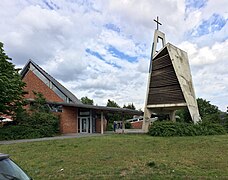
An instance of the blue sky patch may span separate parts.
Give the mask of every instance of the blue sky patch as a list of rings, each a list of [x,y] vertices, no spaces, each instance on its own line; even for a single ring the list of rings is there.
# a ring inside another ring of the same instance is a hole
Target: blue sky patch
[[[74,0],[71,2],[75,3],[79,4],[78,5],[83,7],[84,8],[84,12],[86,13],[90,13],[88,12],[92,11],[99,13],[102,13],[97,9],[95,7],[95,2],[93,2],[89,0]]]
[[[121,69],[121,66],[120,66],[115,63],[105,62],[110,65],[111,65],[116,68]]]
[[[56,4],[51,1],[47,2],[48,1],[43,0],[44,4],[50,9],[52,10],[59,9],[60,9]]]
[[[110,30],[120,33],[120,28],[114,24],[110,23],[108,24],[106,24],[105,27]]]
[[[201,36],[221,30],[225,25],[227,20],[222,16],[221,16],[218,14],[213,14],[209,19],[202,21],[202,22],[197,28],[193,30],[191,34],[193,34],[193,36],[197,37]]]
[[[130,62],[133,62],[137,61],[137,57],[133,57],[123,53],[124,52],[122,52],[118,50],[114,47],[113,46],[109,46],[107,49],[113,56],[120,59],[124,59]]]
[[[202,7],[206,6],[206,4],[208,0],[185,0],[186,7],[185,8],[186,13],[187,12],[197,9],[204,8]]]
[[[105,60],[98,52],[94,51],[90,50],[92,49],[87,48],[86,51],[88,53],[102,60]]]
[[[116,68],[120,69],[122,67],[116,64],[117,63],[107,62],[102,56],[102,54],[101,56],[98,52],[94,51],[90,50],[92,49],[87,48],[86,51],[87,53],[92,55],[103,61],[107,64],[111,65]]]

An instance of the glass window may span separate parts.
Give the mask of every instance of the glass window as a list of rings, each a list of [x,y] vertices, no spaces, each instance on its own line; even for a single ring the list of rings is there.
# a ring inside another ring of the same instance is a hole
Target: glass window
[[[51,81],[49,81],[49,88],[52,89],[53,89],[53,85]]]
[[[66,97],[57,87],[53,86],[53,91],[61,98],[65,101],[66,99]]]
[[[9,159],[5,159],[0,161],[0,179],[2,180],[17,179],[30,180],[30,178],[24,173],[26,172],[22,172],[24,171],[18,167],[14,162]]]
[[[30,70],[41,80],[47,85],[49,86],[49,80],[43,75],[32,65],[30,65]]]
[[[51,112],[62,112],[62,105],[50,104],[49,105]]]
[[[63,93],[50,81],[43,75],[31,64],[30,66],[30,70],[41,80],[51,89],[62,99],[66,102],[68,102],[69,104],[70,100],[64,93]]]

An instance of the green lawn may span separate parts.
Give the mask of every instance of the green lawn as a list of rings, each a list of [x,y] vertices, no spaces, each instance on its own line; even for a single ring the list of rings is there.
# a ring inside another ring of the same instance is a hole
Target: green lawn
[[[51,180],[60,179],[121,179],[165,179],[169,178],[176,179],[228,179],[228,135],[215,136],[181,137],[151,137],[147,135],[108,135],[106,136],[58,140],[38,142],[7,145],[0,145],[0,152],[11,154],[11,158],[21,165],[34,179],[53,179]]]

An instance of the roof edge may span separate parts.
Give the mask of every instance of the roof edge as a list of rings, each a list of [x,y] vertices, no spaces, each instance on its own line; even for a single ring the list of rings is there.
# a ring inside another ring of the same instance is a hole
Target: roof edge
[[[29,68],[30,63],[31,64],[44,76],[50,81],[66,96],[70,99],[71,99],[73,103],[78,104],[82,104],[82,102],[72,93],[60,83],[54,78],[50,75],[38,65],[33,61],[30,58],[29,60],[24,67],[20,73],[22,77],[22,79],[23,79]]]

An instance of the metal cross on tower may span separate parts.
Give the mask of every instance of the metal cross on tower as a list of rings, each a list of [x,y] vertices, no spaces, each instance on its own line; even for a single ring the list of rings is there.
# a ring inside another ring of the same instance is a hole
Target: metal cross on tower
[[[154,20],[157,24],[157,31],[159,29],[159,25],[163,25],[159,22],[159,18],[158,15],[156,21],[154,18]]]

